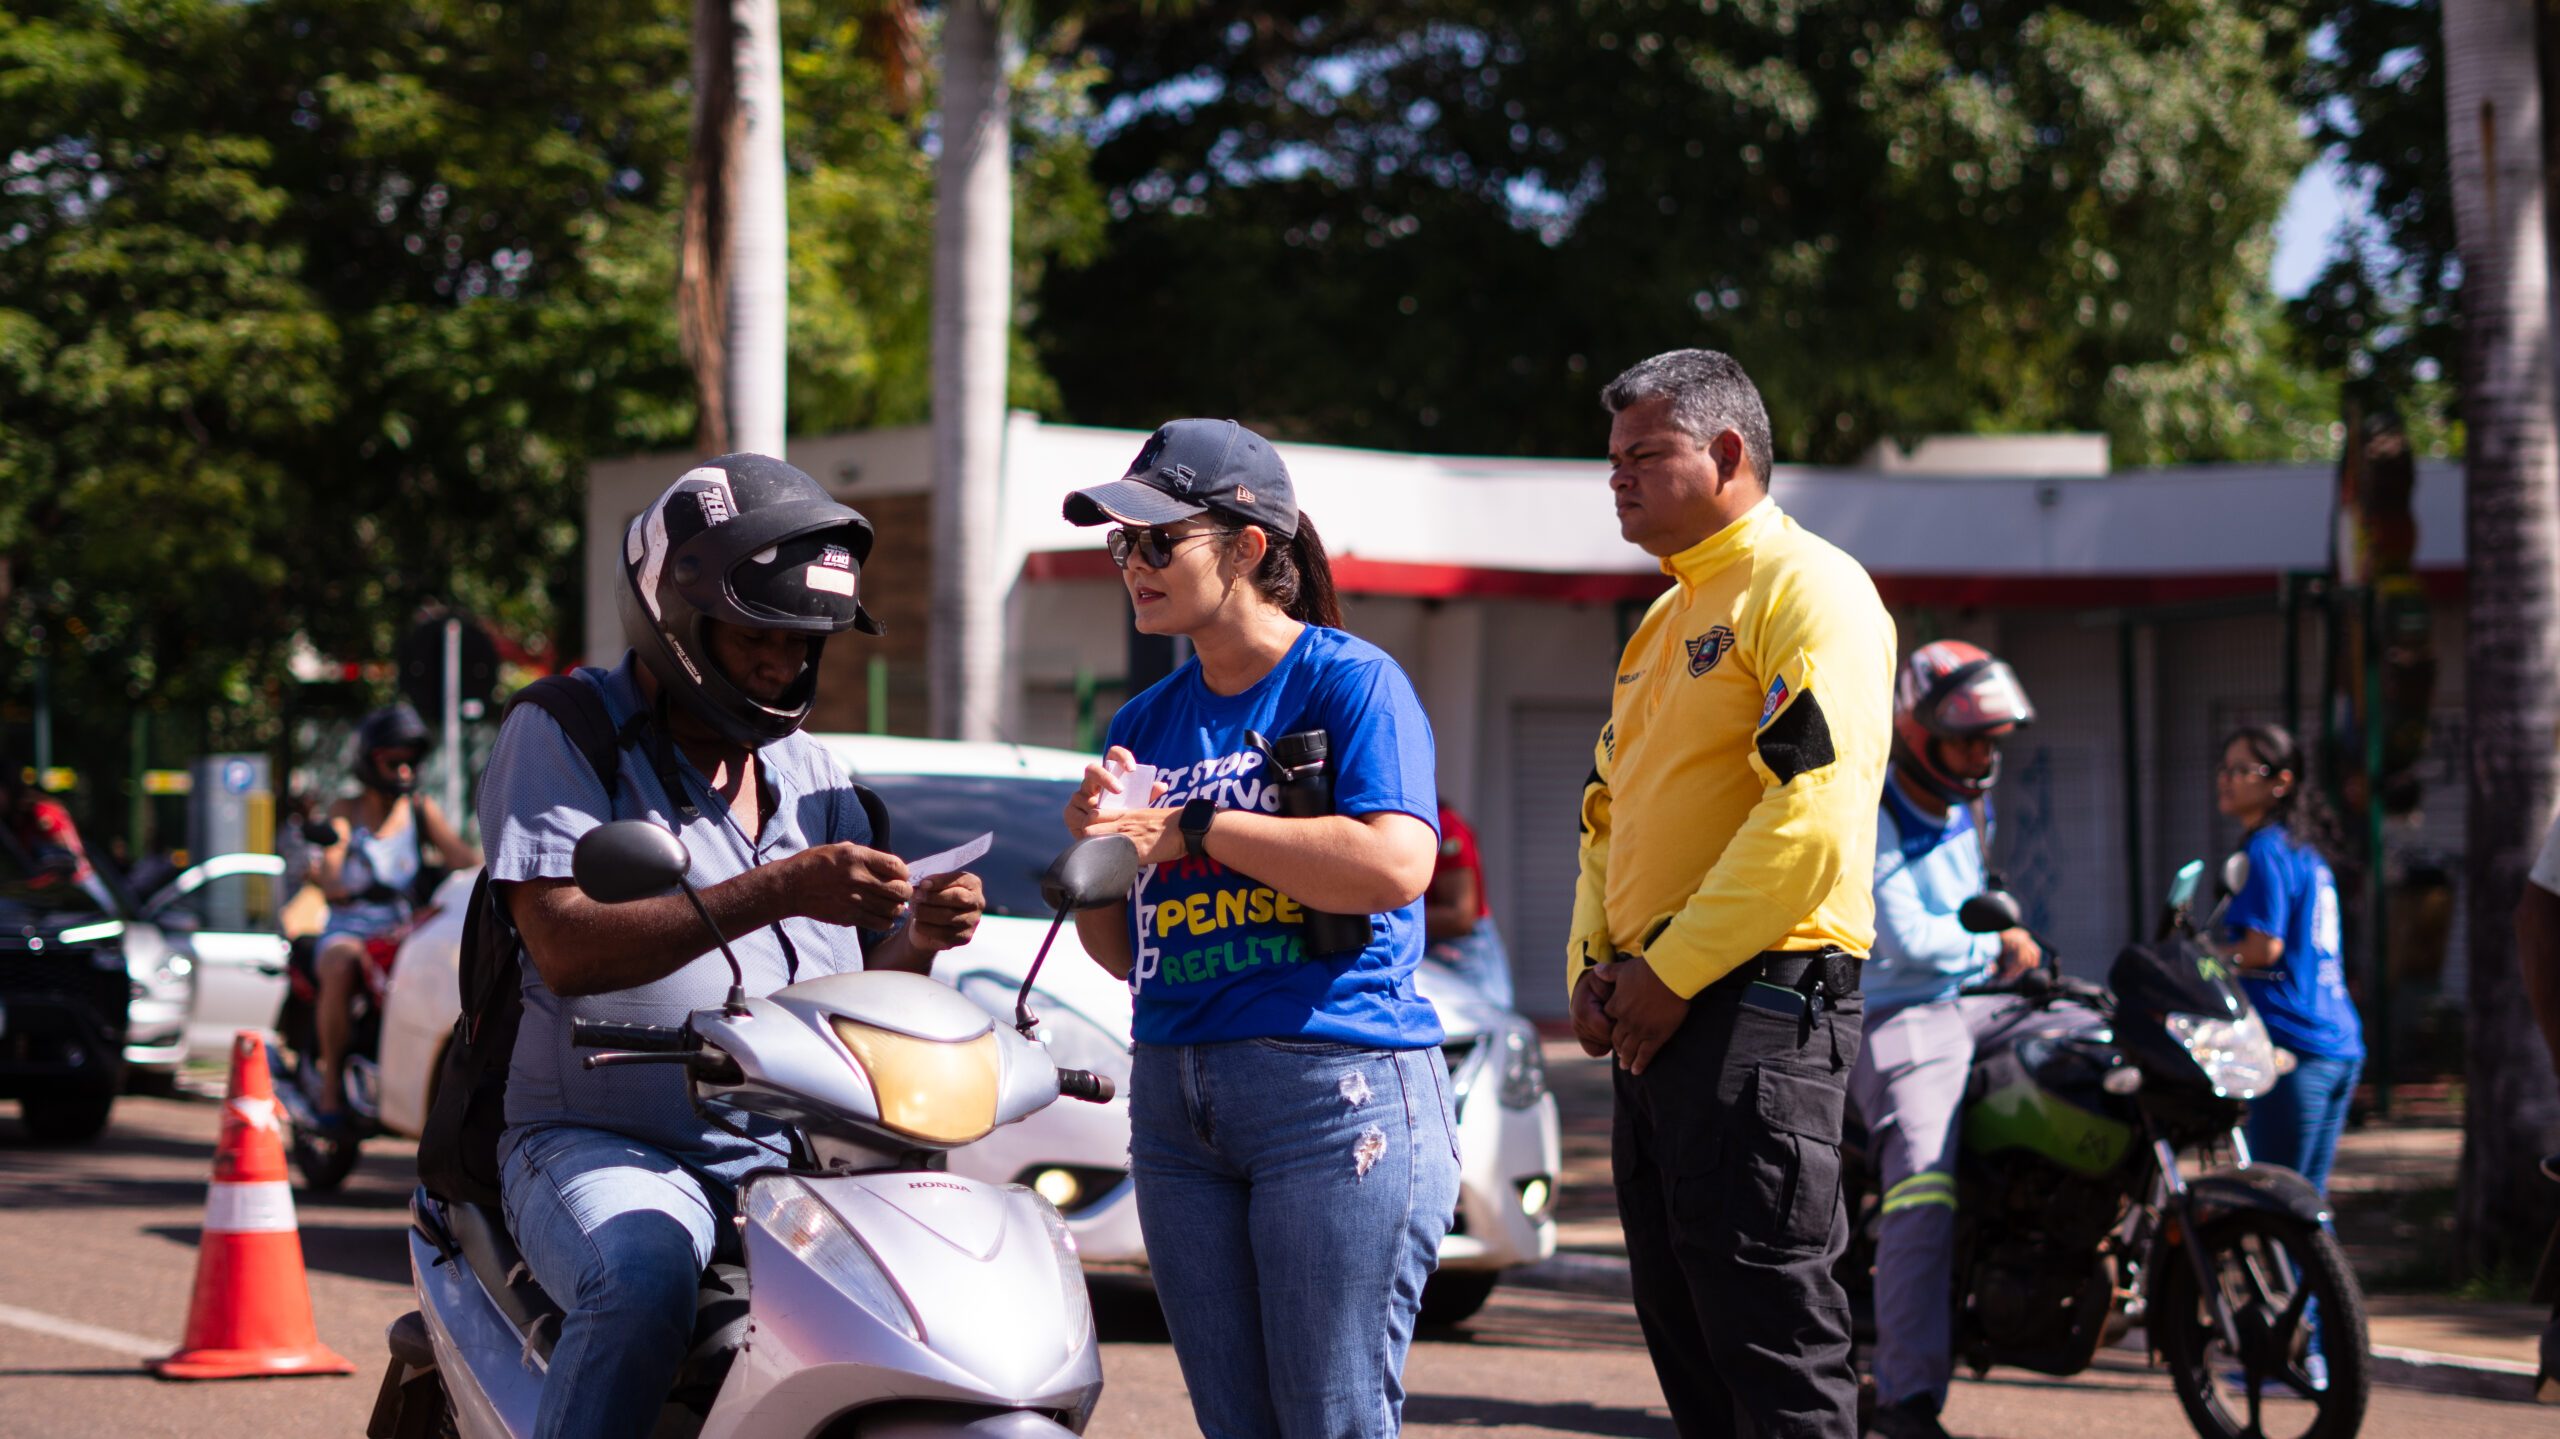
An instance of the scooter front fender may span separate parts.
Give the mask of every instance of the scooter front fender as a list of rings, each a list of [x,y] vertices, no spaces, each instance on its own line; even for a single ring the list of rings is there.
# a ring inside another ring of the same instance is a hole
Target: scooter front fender
[[[1042,1414],[1021,1410],[992,1411],[955,1404],[885,1405],[861,1415],[856,1424],[857,1439],[1074,1439],[1074,1433]]]

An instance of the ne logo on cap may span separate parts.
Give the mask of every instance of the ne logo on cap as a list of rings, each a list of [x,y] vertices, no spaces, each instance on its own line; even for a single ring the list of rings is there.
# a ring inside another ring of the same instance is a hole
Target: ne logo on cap
[[[1241,504],[1250,504],[1254,502],[1256,497],[1250,489],[1242,485],[1238,485],[1234,492],[1236,501]]]

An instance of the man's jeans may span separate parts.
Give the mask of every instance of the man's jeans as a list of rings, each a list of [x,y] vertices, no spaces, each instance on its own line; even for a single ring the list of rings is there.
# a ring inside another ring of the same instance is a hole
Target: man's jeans
[[[506,1134],[501,1169],[505,1216],[512,1236],[542,1287],[565,1312],[537,1412],[535,1439],[642,1439],[652,1430],[692,1331],[701,1272],[712,1260],[716,1239],[733,1212],[735,1183],[757,1160],[733,1162],[736,1175],[691,1168],[649,1145],[607,1131],[569,1126],[539,1126]]]
[[[1455,1210],[1459,1167],[1446,1071],[1437,1049],[1390,1051],[1337,1043],[1261,1039],[1191,1046],[1138,1046],[1133,1064],[1131,1153],[1144,1239],[1178,1359],[1205,1439],[1389,1439],[1400,1431],[1403,1367],[1423,1289]]]

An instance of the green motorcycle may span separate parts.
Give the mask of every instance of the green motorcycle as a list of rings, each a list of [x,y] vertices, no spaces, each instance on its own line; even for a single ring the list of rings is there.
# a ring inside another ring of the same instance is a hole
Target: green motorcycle
[[[2121,951],[2104,989],[2037,969],[2009,984],[1966,992],[2021,994],[2038,1013],[1976,1054],[1962,1112],[1954,1266],[1954,1356],[1978,1375],[2000,1365],[2065,1377],[2088,1369],[2103,1346],[2140,1324],[2155,1362],[2166,1367],[2194,1429],[2209,1439],[2350,1439],[2360,1428],[2370,1387],[2363,1295],[2333,1233],[2327,1199],[2291,1169],[2251,1162],[2243,1130],[2247,1101],[2273,1089],[2283,1061],[2230,968],[2195,943],[2220,917],[2193,915],[2203,863],[2181,870],[2156,940]],[[1843,1183],[1854,1231],[1838,1275],[1851,1295],[1860,1341],[1873,1342],[1873,1257],[1881,1207],[1865,1151],[1865,1131],[1853,1121],[1844,1143]],[[1978,933],[2021,924],[2014,898],[1995,891],[1968,900],[1959,920]],[[2224,875],[2225,894],[2245,882],[2246,860],[2235,855]],[[2236,1162],[2206,1167],[2201,1158],[2217,1149]]]

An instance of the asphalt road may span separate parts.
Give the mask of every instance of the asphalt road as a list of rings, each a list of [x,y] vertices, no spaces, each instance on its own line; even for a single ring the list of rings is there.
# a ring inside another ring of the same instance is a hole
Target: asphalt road
[[[185,1320],[217,1107],[201,1100],[127,1099],[101,1142],[70,1150],[33,1147],[11,1113],[0,1113],[0,1439],[347,1439],[360,1433],[381,1374],[383,1325],[410,1307],[401,1239],[412,1156],[405,1146],[379,1142],[341,1194],[299,1197],[299,1218],[321,1339],[360,1366],[356,1377],[185,1384],[158,1381],[139,1370],[137,1349],[174,1345]],[[1630,1311],[1611,1301],[1503,1288],[1476,1321],[1422,1336],[1407,1367],[1408,1432],[1421,1436],[1622,1436],[1637,1439],[1674,1436]],[[1947,1418],[1954,1433],[1971,1436],[2174,1437],[2187,1432],[2165,1379],[2113,1355],[2104,1370],[2064,1382],[1995,1373],[1988,1382],[1960,1381]],[[1195,1434],[1177,1367],[1154,1308],[1141,1293],[1109,1289],[1096,1296],[1109,1386],[1089,1433],[1099,1439]],[[2367,1434],[2475,1439],[2552,1435],[2552,1415],[2536,1408],[2377,1390]],[[42,1331],[54,1320],[88,1328],[78,1336]]]

